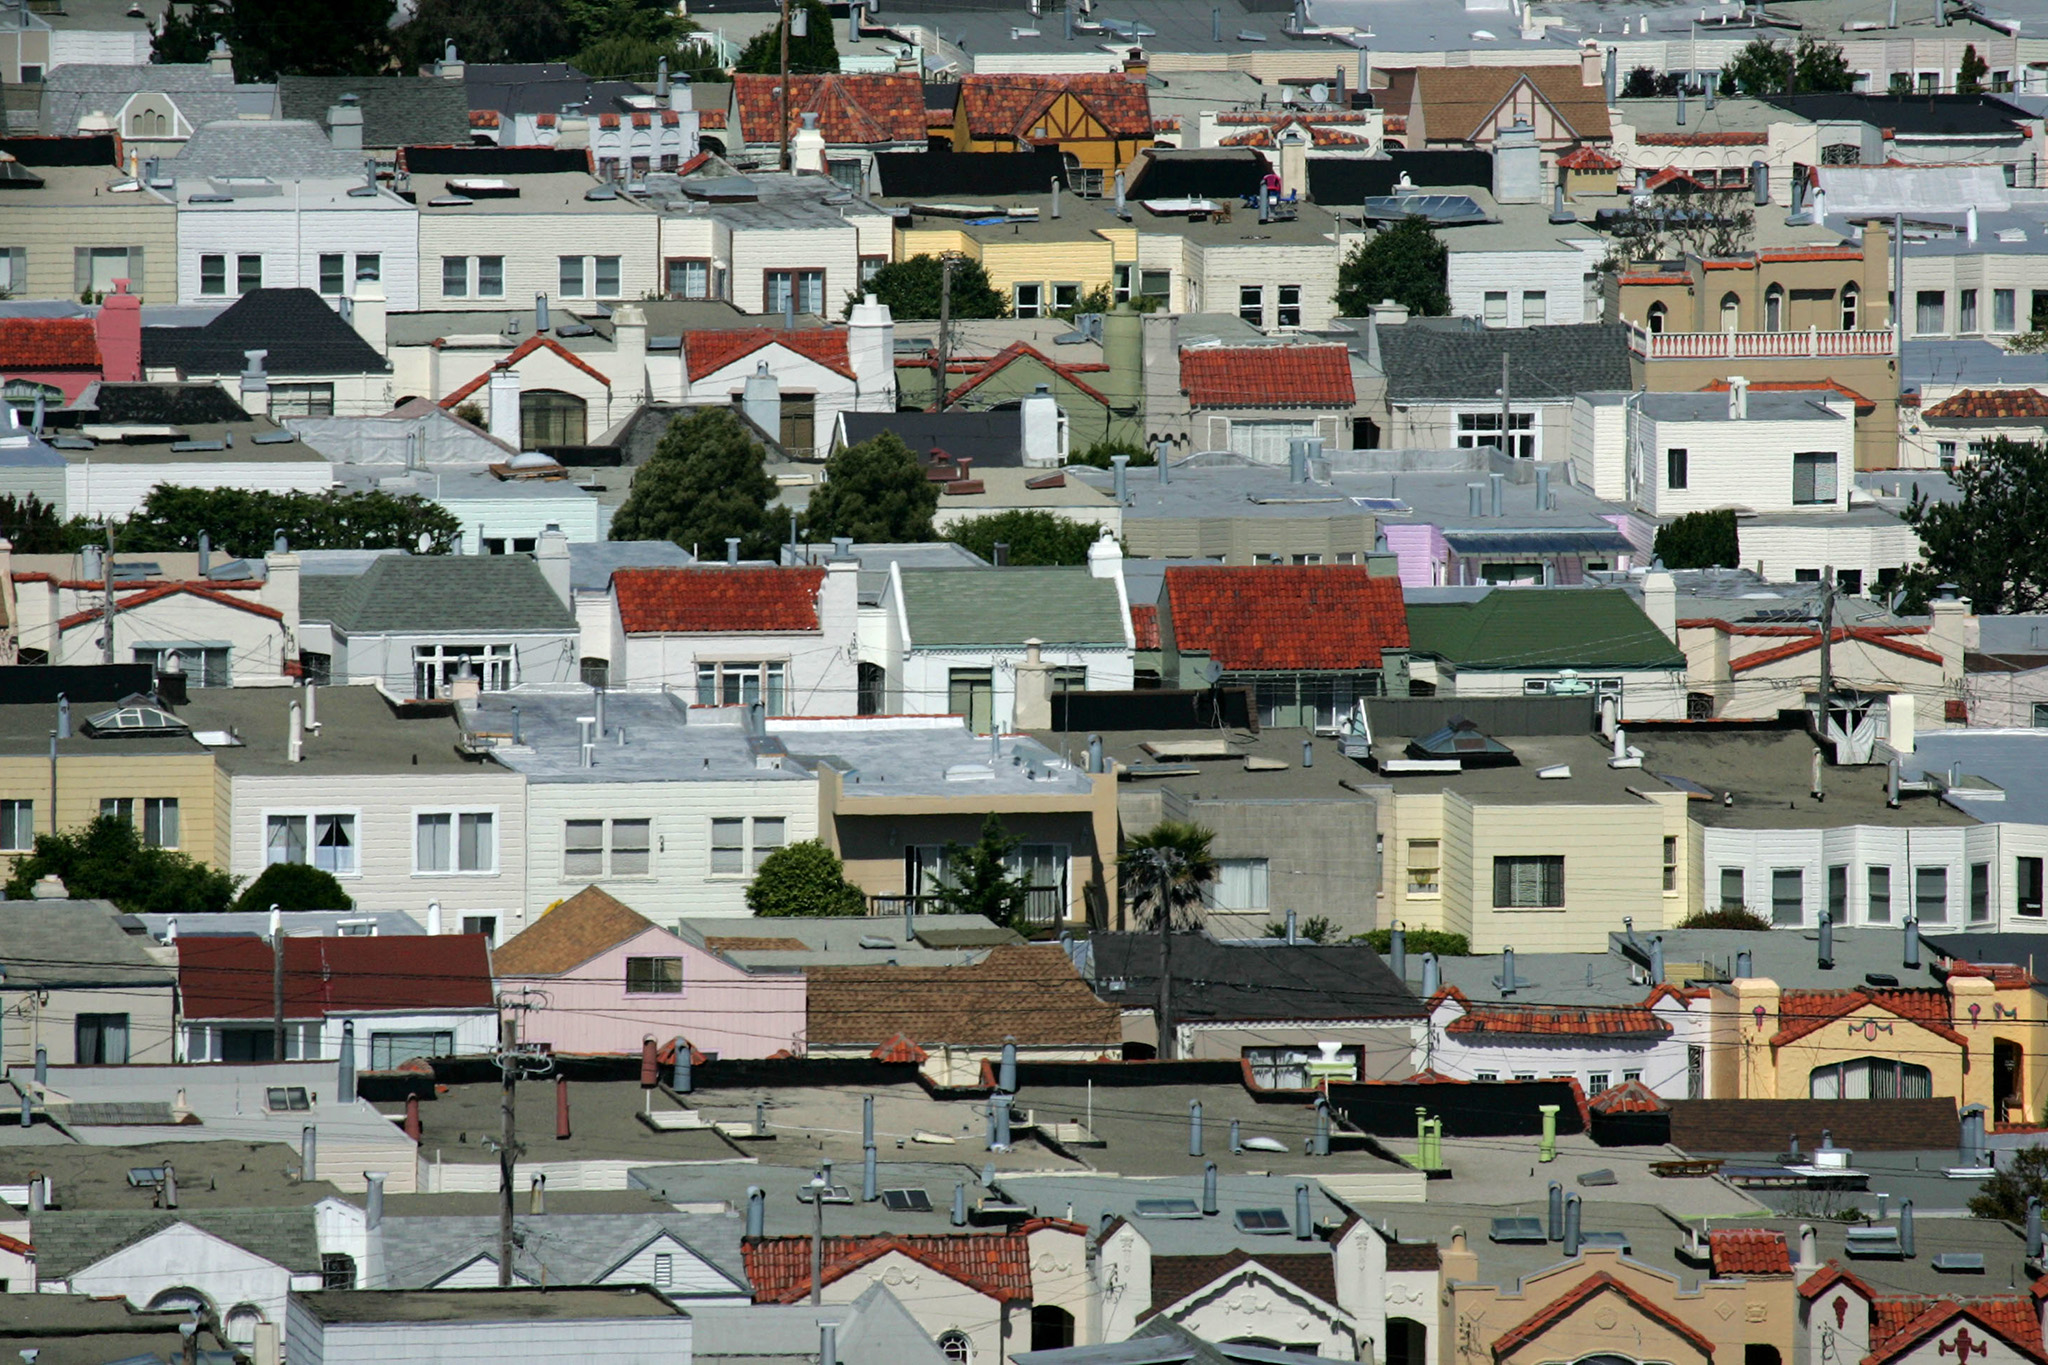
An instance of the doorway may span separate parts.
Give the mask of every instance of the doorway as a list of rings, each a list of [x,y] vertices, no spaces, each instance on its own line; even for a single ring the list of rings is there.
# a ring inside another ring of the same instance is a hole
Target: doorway
[[[1993,1107],[1994,1121],[2001,1126],[2009,1122],[2024,1122],[2026,1113],[2022,1085],[2023,1075],[2022,1048],[2018,1042],[1996,1038],[1993,1045]]]

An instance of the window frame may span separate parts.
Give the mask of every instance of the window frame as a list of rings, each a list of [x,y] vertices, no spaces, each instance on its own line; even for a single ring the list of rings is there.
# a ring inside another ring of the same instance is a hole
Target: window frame
[[[475,258],[475,298],[505,298],[505,258],[501,255],[480,255]]]
[[[202,253],[199,258],[199,294],[203,297],[226,297],[228,292],[227,283],[227,257],[225,253]]]
[[[1792,505],[1802,507],[1835,506],[1841,498],[1840,456],[1836,451],[1795,452],[1792,457]],[[1827,476],[1828,496],[1821,496],[1821,476],[1824,470]],[[1806,496],[1801,496],[1802,482]]]
[[[265,867],[293,859],[272,857],[271,827],[277,821],[300,821],[305,865],[318,867],[343,880],[363,877],[362,839],[363,813],[359,807],[300,807],[265,808],[260,812]],[[349,832],[349,848],[352,866],[345,868],[323,866],[319,855],[322,820],[346,821]]]
[[[1303,286],[1299,284],[1281,284],[1276,286],[1275,326],[1281,328],[1302,326],[1302,308]]]
[[[141,836],[145,846],[173,850],[181,848],[182,828],[182,814],[178,797],[144,797],[143,802],[144,811]],[[169,827],[169,838],[164,837],[166,822]]]
[[[263,256],[259,253],[238,253],[236,260],[236,293],[238,297],[263,287]]]
[[[500,808],[496,806],[424,806],[413,808],[413,838],[412,875],[416,877],[495,876],[499,871],[501,835]],[[462,867],[462,835],[464,820],[488,819],[492,832],[489,866]],[[448,867],[428,867],[421,855],[420,835],[423,822],[436,816],[447,819]]]
[[[36,802],[32,799],[10,799],[0,800],[0,852],[32,852],[36,831],[34,812]]]
[[[1895,897],[1893,869],[1889,864],[1874,864],[1866,867],[1865,885],[1866,889],[1865,923],[1890,925],[1893,921],[1893,905]]]
[[[1560,854],[1495,855],[1493,862],[1493,908],[1521,910],[1557,910],[1566,908],[1565,856]],[[1516,898],[1521,894],[1516,882],[1527,873],[1521,870],[1524,865],[1532,865],[1539,880],[1534,902]]]
[[[1947,864],[1920,864],[1913,867],[1913,880],[1911,889],[1915,918],[1922,926],[1950,924],[1949,911],[1949,868]],[[1928,888],[1936,878],[1939,883],[1939,897],[1938,904]],[[1938,915],[1930,911],[1938,909]]]
[[[1689,449],[1684,447],[1671,447],[1666,449],[1666,489],[1672,491],[1687,491],[1689,486]]]
[[[443,255],[441,259],[441,297],[445,299],[470,298],[470,258],[466,255],[457,256]]]
[[[339,297],[347,292],[347,253],[335,252],[323,252],[318,255],[318,265],[319,293],[329,297]],[[334,287],[328,288],[331,279]]]
[[[2016,914],[2021,917],[2042,918],[2044,911],[2044,880],[2048,880],[2048,861],[2039,856],[2017,855],[2014,864]]]
[[[1411,839],[1406,840],[1405,896],[1412,899],[1442,899],[1442,839]],[[1429,881],[1417,881],[1418,873],[1430,873]],[[1418,861],[1426,856],[1428,861]]]
[[[679,955],[643,955],[626,957],[623,975],[623,992],[628,996],[661,995],[682,995],[687,992],[683,958]]]
[[[592,297],[584,290],[590,274],[586,266],[586,258],[580,254],[558,256],[558,295],[564,299],[582,299]]]
[[[664,290],[669,298],[696,301],[711,301],[712,259],[707,256],[678,256],[667,258],[664,263]],[[692,267],[700,268],[702,273],[701,292],[692,292],[688,276]],[[683,289],[676,289],[679,269],[682,273]]]
[[[1804,867],[1774,867],[1771,871],[1771,921],[1774,927],[1795,927],[1804,925],[1805,896]]]

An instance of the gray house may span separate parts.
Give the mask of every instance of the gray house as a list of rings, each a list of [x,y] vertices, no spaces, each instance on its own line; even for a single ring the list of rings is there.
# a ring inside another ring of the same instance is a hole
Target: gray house
[[[0,1032],[0,1066],[26,1069],[40,1048],[54,1065],[112,1065],[171,1062],[176,972],[148,952],[151,940],[126,932],[116,920],[114,906],[103,900],[45,899],[0,903],[0,942],[6,945],[4,976],[0,976],[0,1012],[7,1024]],[[10,838],[19,843],[21,833],[10,829]]]
[[[374,679],[398,697],[422,699],[456,697],[467,677],[482,691],[504,691],[516,685],[573,682],[579,677],[579,630],[571,606],[567,546],[544,543],[540,558],[523,554],[471,556],[382,554],[356,572],[360,562],[344,558],[327,565],[341,572],[307,571],[301,582],[301,656],[309,681],[337,683]]]

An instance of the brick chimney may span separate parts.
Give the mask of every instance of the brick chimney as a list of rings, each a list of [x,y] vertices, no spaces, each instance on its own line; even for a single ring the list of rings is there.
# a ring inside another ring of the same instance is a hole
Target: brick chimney
[[[129,292],[129,279],[115,279],[115,293],[105,296],[95,320],[96,339],[102,361],[102,379],[108,382],[138,382],[142,379],[140,299]]]

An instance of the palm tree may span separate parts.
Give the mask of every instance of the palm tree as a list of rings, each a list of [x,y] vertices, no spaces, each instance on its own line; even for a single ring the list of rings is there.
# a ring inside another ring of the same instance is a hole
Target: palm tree
[[[1206,887],[1216,879],[1220,867],[1211,847],[1214,831],[1192,823],[1165,820],[1150,830],[1127,841],[1119,866],[1128,904],[1145,926],[1160,934],[1159,996],[1154,1018],[1158,1037],[1156,1054],[1161,1060],[1172,1059],[1175,1050],[1171,1003],[1171,949],[1173,932],[1194,927],[1197,921],[1196,908],[1204,902]]]

